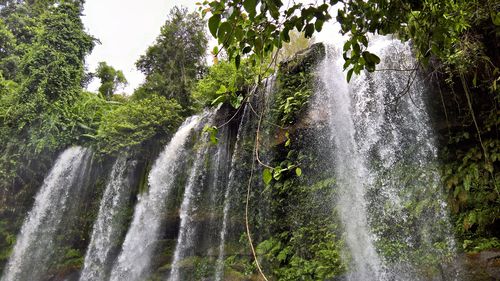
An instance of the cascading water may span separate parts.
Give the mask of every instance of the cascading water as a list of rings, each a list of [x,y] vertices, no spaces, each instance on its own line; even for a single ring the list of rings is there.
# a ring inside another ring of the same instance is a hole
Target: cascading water
[[[346,240],[352,259],[353,272],[349,278],[351,280],[383,280],[380,260],[373,244],[373,238],[367,222],[367,203],[365,199],[364,179],[367,172],[362,157],[359,153],[355,137],[356,133],[351,104],[349,87],[342,72],[342,60],[331,57],[330,50],[327,50],[327,55],[320,69],[320,78],[324,91],[320,92],[318,96],[325,105],[329,106],[330,117],[328,121],[331,127],[331,136],[336,148],[334,160],[337,180],[339,186],[337,207],[346,232]],[[324,103],[325,98],[328,102]]]
[[[416,74],[409,70],[415,68],[415,63],[409,46],[387,38],[374,38],[371,50],[381,56],[382,62],[378,67],[381,71],[374,73],[363,73],[348,84],[342,71],[343,58],[332,49],[328,49],[326,58],[319,68],[319,83],[316,98],[316,106],[328,106],[325,110],[329,112],[330,137],[335,146],[333,163],[338,184],[336,205],[345,231],[345,238],[351,262],[348,280],[443,280],[447,274],[432,272],[433,268],[442,272],[454,250],[454,246],[440,189],[438,171],[436,165],[436,149],[424,101],[425,87]]]
[[[217,259],[215,273],[214,275],[215,281],[219,281],[222,280],[224,268],[224,257],[226,238],[228,230],[228,223],[229,211],[231,207],[231,202],[230,198],[233,188],[236,179],[234,173],[235,169],[234,169],[239,156],[238,155],[242,132],[243,124],[248,119],[249,107],[245,106],[242,119],[240,123],[237,135],[235,148],[231,162],[229,177],[229,179],[224,195],[224,201],[222,224],[219,236],[220,236],[218,257]]]
[[[128,161],[125,155],[119,157],[114,164],[104,193],[100,204],[98,216],[93,228],[92,237],[85,256],[84,267],[81,274],[80,280],[84,281],[89,280],[107,280],[113,261],[113,249],[117,247],[118,239],[123,229],[123,216],[120,215],[126,207],[132,189],[127,170],[134,167],[133,161]]]
[[[201,193],[205,174],[202,170],[204,162],[210,147],[208,136],[206,136],[201,143],[201,147],[197,150],[194,162],[184,191],[183,200],[180,209],[180,217],[181,221],[180,226],[179,233],[172,263],[169,280],[174,281],[180,280],[180,261],[187,256],[189,252],[193,250],[194,234],[195,234],[194,217],[196,211],[197,205],[193,203]],[[210,119],[213,119],[208,123],[213,123],[214,114]]]
[[[45,180],[35,199],[35,202],[24,223],[18,236],[14,249],[4,273],[1,279],[3,281],[29,281],[41,279],[46,272],[54,250],[54,241],[56,233],[61,227],[61,223],[68,210],[72,207],[71,202],[73,193],[77,192],[86,175],[88,163],[92,154],[90,150],[80,147],[71,147],[60,154],[56,162]]]
[[[113,268],[110,280],[142,280],[146,277],[150,262],[153,249],[158,238],[166,203],[172,188],[178,168],[185,155],[185,146],[192,129],[196,127],[199,123],[201,118],[198,116],[194,116],[185,121],[162,152],[156,161],[149,175],[149,189],[146,193],[139,196],[131,226],[126,236],[121,252],[117,261]]]

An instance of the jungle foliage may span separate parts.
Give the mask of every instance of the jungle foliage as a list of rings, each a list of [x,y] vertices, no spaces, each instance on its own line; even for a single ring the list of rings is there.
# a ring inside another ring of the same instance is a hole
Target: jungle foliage
[[[144,145],[155,147],[165,142],[178,127],[186,113],[191,111],[190,92],[195,80],[201,77],[204,67],[203,59],[207,42],[203,27],[204,23],[194,12],[188,15],[185,9],[175,8],[162,29],[163,43],[170,42],[173,36],[191,49],[170,48],[160,45],[152,46],[138,62],[139,67],[147,73],[147,82],[131,97],[120,95],[115,92],[126,84],[126,79],[121,71],[101,62],[94,73],[89,73],[85,66],[85,59],[99,40],[86,33],[80,17],[83,7],[83,1],[1,1],[0,6],[0,223],[0,271],[14,243],[15,236],[39,186],[60,151],[72,145],[92,146],[99,160],[105,160],[108,155],[116,155],[126,149],[139,149]],[[98,94],[83,90],[93,76],[102,81]],[[168,76],[165,71],[178,73],[182,76]],[[150,92],[146,86],[154,84],[155,88]],[[186,53],[171,53],[180,50]],[[173,60],[165,61],[170,55]]]
[[[448,125],[442,141],[443,177],[457,233],[463,242],[463,249],[469,251],[499,247],[500,201],[500,138],[499,134],[500,72],[499,68],[500,0],[425,0],[321,1],[317,4],[293,3],[287,6],[280,0],[207,0],[200,4],[200,11],[207,21],[183,8],[174,8],[170,13],[156,41],[136,63],[147,79],[130,98],[115,93],[126,80],[122,73],[103,62],[94,75],[101,79],[100,95],[83,90],[89,76],[83,61],[98,41],[86,32],[80,19],[83,1],[32,1],[4,0],[0,4],[0,248],[0,264],[7,258],[25,210],[19,211],[16,206],[31,206],[33,195],[60,150],[75,144],[91,145],[102,156],[119,153],[124,148],[139,148],[157,138],[168,139],[185,117],[204,106],[228,103],[236,109],[240,108],[273,70],[279,57],[276,51],[295,39],[293,34],[303,34],[306,39],[322,30],[325,22],[335,18],[349,37],[343,48],[347,78],[365,71],[375,71],[380,59],[367,50],[371,33],[395,36],[405,41],[411,40],[422,68],[443,88],[438,100]],[[337,235],[332,214],[319,207],[317,199],[329,196],[335,181],[324,177],[311,180],[306,173],[315,162],[306,160],[298,151],[301,138],[295,138],[291,129],[298,120],[312,92],[310,67],[279,73],[277,79],[279,89],[273,111],[276,125],[286,131],[284,143],[278,143],[279,155],[263,173],[266,191],[275,201],[274,212],[286,218],[283,222],[272,221],[273,235],[259,242],[258,253],[267,263],[267,270],[284,280],[297,280],[299,275],[313,280],[323,280],[342,273],[345,268],[339,260],[339,251],[342,241]],[[204,25],[220,44],[212,51],[216,55],[227,54],[228,58],[208,68],[205,62],[207,38]],[[69,251],[68,256],[78,258],[82,255]],[[331,7],[340,3],[345,4],[337,11]],[[288,229],[296,221],[307,222]],[[306,204],[307,211],[294,208]],[[3,219],[15,212],[18,217]],[[291,67],[285,62],[282,67]]]
[[[96,70],[94,76],[100,79],[101,85],[98,90],[100,94],[104,97],[109,100],[116,91],[121,87],[125,86],[128,83],[122,71],[121,70],[117,70],[110,66],[105,62],[100,62]]]
[[[146,81],[137,91],[134,95],[140,97],[145,97],[151,94],[155,94],[174,99],[182,106],[186,108],[191,105],[191,99],[190,92],[196,80],[202,77],[206,66],[205,58],[208,41],[205,31],[205,23],[202,21],[197,13],[189,13],[186,8],[182,8],[174,7],[170,12],[167,20],[162,28],[155,44],[148,48],[145,55],[141,56],[136,63],[137,68],[146,75]]]

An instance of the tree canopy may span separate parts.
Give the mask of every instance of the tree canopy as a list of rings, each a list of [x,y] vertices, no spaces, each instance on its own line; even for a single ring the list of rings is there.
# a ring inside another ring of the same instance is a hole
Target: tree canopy
[[[109,100],[119,87],[123,87],[128,83],[122,71],[121,70],[117,70],[110,66],[105,62],[100,62],[96,70],[95,76],[100,79],[101,85],[98,90],[100,94],[104,97]]]
[[[189,13],[186,8],[174,7],[170,12],[167,20],[162,28],[155,44],[148,48],[145,55],[142,55],[136,64],[138,69],[146,75],[146,80],[136,93],[137,96],[146,96],[154,93],[169,98],[175,98],[183,107],[187,107],[190,103],[190,90],[196,79],[200,78],[206,67],[205,57],[208,40],[205,31],[205,24],[197,13]]]

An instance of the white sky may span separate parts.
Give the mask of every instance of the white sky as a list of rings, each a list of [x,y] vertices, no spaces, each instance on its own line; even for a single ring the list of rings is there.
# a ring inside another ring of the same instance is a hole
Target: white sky
[[[86,0],[82,19],[88,33],[99,39],[102,44],[96,45],[92,53],[87,59],[87,66],[89,71],[94,71],[99,61],[105,61],[118,70],[122,70],[128,81],[128,85],[123,91],[129,94],[142,83],[144,76],[135,68],[135,63],[141,55],[145,53],[147,47],[153,44],[167,18],[170,9],[176,6],[186,6],[191,12],[196,9],[195,3],[201,0],[144,0],[140,1],[134,0]],[[339,37],[338,32],[339,28],[331,22],[324,25],[323,31],[319,34],[315,34],[317,42],[322,41],[332,42],[337,41]],[[97,78],[90,84],[89,90],[96,91],[100,84]],[[306,3],[311,0],[301,0]]]
[[[123,71],[129,83],[124,92],[131,93],[143,81],[144,77],[135,67],[135,63],[141,55],[145,53],[147,47],[153,44],[167,18],[170,9],[176,6],[185,6],[191,11],[195,11],[195,0],[144,0],[140,1],[134,0],[86,0],[82,19],[88,32],[101,41],[101,45],[97,45],[87,60],[87,66],[90,71],[94,71],[99,61],[105,61],[116,69]],[[92,91],[96,91],[100,84],[97,78],[88,88]]]

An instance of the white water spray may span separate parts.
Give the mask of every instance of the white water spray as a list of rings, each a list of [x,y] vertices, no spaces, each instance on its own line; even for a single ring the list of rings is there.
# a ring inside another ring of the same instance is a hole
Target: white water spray
[[[102,280],[106,280],[112,265],[112,248],[117,246],[117,238],[120,234],[122,227],[120,219],[120,213],[126,205],[130,195],[131,187],[127,173],[127,169],[134,166],[132,162],[127,162],[127,156],[120,156],[114,163],[103,197],[100,204],[98,216],[93,228],[92,237],[85,258],[84,267],[82,271],[80,281]]]
[[[86,174],[86,167],[92,153],[87,149],[80,147],[70,147],[60,154],[50,172],[45,179],[41,188],[36,196],[34,206],[28,214],[19,234],[12,254],[2,277],[1,281],[27,281],[38,280],[46,273],[48,264],[52,256],[54,248],[54,237],[59,228],[66,212],[71,206],[70,200],[72,193],[76,190]]]
[[[140,195],[135,210],[131,226],[126,236],[122,251],[112,271],[110,280],[114,281],[129,280],[127,281],[140,280],[144,280],[148,274],[151,257],[156,242],[158,238],[167,200],[171,192],[175,178],[176,172],[184,156],[185,150],[185,145],[192,129],[199,123],[201,117],[195,116],[185,121],[176,133],[155,162],[149,176],[149,189],[147,193]]]

